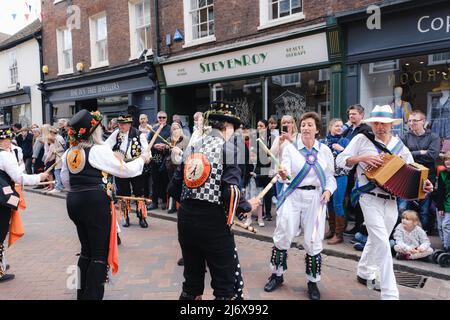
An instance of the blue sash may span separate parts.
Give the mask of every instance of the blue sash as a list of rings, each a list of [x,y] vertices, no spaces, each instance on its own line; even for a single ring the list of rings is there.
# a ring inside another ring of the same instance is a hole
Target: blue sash
[[[303,150],[298,150],[300,154],[304,157],[306,161],[304,166],[297,175],[291,182],[288,186],[285,191],[280,193],[276,206],[277,211],[282,205],[288,196],[297,188],[312,169],[314,170],[320,181],[323,190],[326,184],[326,177],[325,173],[323,169],[318,162],[318,152],[314,149],[310,152],[305,148],[301,149]],[[319,147],[320,150],[320,144]]]

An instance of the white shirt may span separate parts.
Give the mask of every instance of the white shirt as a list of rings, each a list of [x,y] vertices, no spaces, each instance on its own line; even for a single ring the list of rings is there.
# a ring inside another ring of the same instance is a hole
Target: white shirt
[[[144,161],[141,157],[129,162],[125,162],[118,159],[114,154],[108,145],[103,144],[101,145],[95,145],[91,147],[87,161],[89,161],[90,165],[95,168],[120,178],[131,178],[142,174],[144,165]],[[61,180],[64,186],[68,190],[70,190],[69,176],[69,172],[66,159],[69,149],[63,154],[62,161]]]
[[[130,143],[127,151],[128,139],[128,132],[125,133],[120,133],[122,136],[122,142],[120,146],[120,150],[126,155],[125,159],[130,160],[132,159],[131,152],[132,141]],[[117,129],[112,133],[104,143],[110,147],[111,150],[116,144],[117,138],[117,136],[120,131]],[[141,145],[141,149],[143,153],[146,149],[147,149],[148,145],[147,139],[145,135],[146,134],[141,133],[139,136],[139,140]]]
[[[299,151],[305,148],[300,135],[297,135],[298,139],[284,147],[282,159],[282,166],[285,168],[292,179],[299,173],[306,163],[306,159]],[[334,175],[334,158],[330,149],[325,144],[319,143],[316,139],[313,148],[318,151],[317,160],[324,171],[326,179],[326,184],[323,191],[328,190],[332,193],[336,190],[336,181]],[[319,179],[314,169],[312,167],[311,169],[299,186],[314,186],[318,188],[322,187]]]
[[[32,175],[24,174],[24,168],[19,165],[15,156],[14,151],[9,152],[7,151],[0,151],[0,169],[7,173],[10,178],[16,183],[26,185],[34,185],[40,183],[40,175],[36,174],[37,175]]]
[[[354,156],[367,155],[379,155],[378,151],[374,144],[363,134],[359,134],[354,137],[346,148],[337,156],[336,161],[336,165],[339,167],[350,170],[353,168],[346,165],[347,159]],[[365,175],[363,175],[365,169],[367,165],[361,162],[357,166],[357,177],[359,186],[364,186],[369,182]],[[411,153],[407,147],[403,146],[401,150],[397,155],[401,158],[408,164],[415,162]],[[387,149],[392,150],[396,146],[399,141],[399,138],[392,136],[387,146],[386,145]],[[371,192],[387,194],[381,188],[377,187]],[[383,145],[385,144],[375,137],[375,140],[379,142]]]

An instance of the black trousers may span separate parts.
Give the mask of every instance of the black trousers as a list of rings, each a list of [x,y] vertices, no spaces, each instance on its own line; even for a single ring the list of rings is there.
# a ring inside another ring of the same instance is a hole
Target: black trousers
[[[168,175],[166,168],[164,164],[161,165],[154,163],[152,165],[152,179],[153,183],[152,188],[152,200],[154,204],[158,204],[158,199],[162,199],[163,203],[166,203],[167,199],[167,189],[169,180]]]
[[[111,225],[110,200],[104,191],[98,190],[93,191],[69,192],[67,199],[67,208],[70,219],[75,223],[79,240],[81,244],[81,252],[78,264],[80,275],[80,288],[77,292],[77,300],[99,300],[103,299],[104,293],[104,285],[107,275],[107,260],[109,248],[109,240]]]
[[[32,164],[32,159],[31,157],[29,158],[25,158],[23,159],[25,166],[26,172],[27,174],[31,174],[33,173]]]
[[[12,212],[11,208],[0,206],[0,244],[3,244],[4,240],[5,240],[9,230],[10,221]]]
[[[178,236],[184,262],[184,275],[183,290],[190,295],[195,296],[202,295],[204,290],[205,266],[205,261],[209,268],[212,280],[211,285],[213,289],[214,297],[230,298],[234,296],[236,291],[235,284],[239,276],[239,284],[242,280],[241,275],[236,275],[237,271],[236,268],[237,254],[233,234],[226,224],[226,218],[225,214],[220,206],[201,201],[193,200],[182,201],[179,209],[178,218]]]
[[[140,175],[133,178],[121,178],[115,177],[115,181],[118,186],[118,194],[124,196],[131,196],[132,194],[137,197],[140,197],[144,195],[144,179],[143,175]]]

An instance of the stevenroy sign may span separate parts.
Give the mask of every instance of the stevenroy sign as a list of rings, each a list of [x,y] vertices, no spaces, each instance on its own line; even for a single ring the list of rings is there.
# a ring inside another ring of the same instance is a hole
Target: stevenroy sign
[[[261,73],[281,69],[296,67],[318,63],[328,62],[328,55],[326,37],[326,33],[322,33],[309,36],[236,51],[177,63],[163,65],[167,86],[173,86],[233,77],[238,76]]]

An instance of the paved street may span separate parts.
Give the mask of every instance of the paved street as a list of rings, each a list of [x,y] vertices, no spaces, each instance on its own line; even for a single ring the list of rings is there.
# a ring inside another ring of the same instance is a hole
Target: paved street
[[[17,279],[0,285],[0,299],[75,299],[75,291],[67,288],[66,283],[69,276],[66,272],[77,260],[76,254],[80,249],[74,226],[67,216],[65,205],[65,200],[27,192],[25,196],[28,208],[22,215],[24,221],[26,234],[7,253],[8,262],[11,266],[11,272],[15,273]],[[133,218],[131,227],[122,231],[122,244],[120,248],[120,270],[118,276],[113,278],[114,283],[106,289],[105,299],[129,300],[154,299],[177,299],[181,288],[183,269],[175,264],[180,255],[177,239],[176,222],[149,217],[149,229],[141,229],[137,224],[137,220]],[[291,248],[288,263],[289,270],[285,277],[285,284],[275,293],[266,293],[262,289],[269,275],[268,262],[271,249],[271,243],[243,237],[236,237],[245,283],[245,299],[306,299],[306,282],[304,278],[303,251]],[[320,285],[323,299],[355,300],[360,299],[379,299],[379,293],[369,290],[355,281],[356,261],[329,256],[324,256],[323,279]],[[429,277],[423,289],[416,289],[399,286],[401,299],[450,299],[450,282]],[[210,279],[207,273],[205,299],[213,299],[209,285]]]

